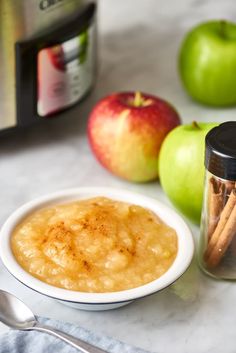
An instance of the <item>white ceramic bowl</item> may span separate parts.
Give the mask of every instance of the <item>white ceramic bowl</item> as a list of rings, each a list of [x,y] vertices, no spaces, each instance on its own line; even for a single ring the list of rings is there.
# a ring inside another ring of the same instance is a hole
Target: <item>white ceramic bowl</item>
[[[141,298],[161,290],[167,287],[180,277],[187,269],[191,261],[194,250],[194,245],[192,235],[188,227],[181,217],[173,210],[156,200],[139,194],[123,190],[109,188],[85,187],[60,191],[37,199],[29,202],[18,209],[9,217],[3,226],[0,234],[1,238],[0,256],[7,270],[18,280],[30,288],[44,295],[57,299],[63,303],[79,309],[90,310],[104,310],[116,308],[127,304],[136,299]],[[94,197],[103,196],[122,201],[142,206],[151,210],[155,213],[167,224],[176,230],[178,238],[178,252],[175,260],[170,268],[159,278],[145,285],[132,289],[108,293],[87,293],[67,290],[50,285],[34,277],[24,270],[17,262],[12,252],[10,244],[10,240],[12,232],[18,223],[22,221],[26,216],[36,210],[56,204]]]

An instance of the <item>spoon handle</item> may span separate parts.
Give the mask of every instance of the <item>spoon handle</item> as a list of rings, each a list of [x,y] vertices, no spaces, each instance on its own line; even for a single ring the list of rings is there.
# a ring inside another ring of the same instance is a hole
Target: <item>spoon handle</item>
[[[39,324],[38,323],[30,329],[35,330],[49,334],[58,338],[69,344],[75,348],[80,350],[83,353],[107,353],[107,352],[92,345],[86,342],[76,338],[70,335],[58,330],[48,326]]]

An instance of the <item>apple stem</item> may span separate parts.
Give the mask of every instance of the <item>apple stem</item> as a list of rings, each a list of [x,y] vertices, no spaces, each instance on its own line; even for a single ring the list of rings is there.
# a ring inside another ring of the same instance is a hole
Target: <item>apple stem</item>
[[[152,100],[150,99],[146,99],[142,96],[141,92],[137,91],[135,94],[134,99],[131,103],[134,107],[145,107],[152,104]]]
[[[138,90],[135,94],[133,104],[135,107],[139,107],[143,105],[143,98],[140,92]]]
[[[193,121],[192,124],[193,128],[200,130],[201,130],[201,128],[197,122],[195,121]]]
[[[222,38],[226,38],[226,21],[225,20],[221,20],[220,23],[220,33],[222,37]]]

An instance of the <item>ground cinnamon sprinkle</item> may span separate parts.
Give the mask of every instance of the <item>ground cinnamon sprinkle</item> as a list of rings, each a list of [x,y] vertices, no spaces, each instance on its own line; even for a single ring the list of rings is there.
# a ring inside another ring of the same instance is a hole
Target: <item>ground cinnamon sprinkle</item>
[[[90,264],[85,260],[83,260],[83,264],[84,268],[88,271],[92,271],[90,270],[92,269]]]

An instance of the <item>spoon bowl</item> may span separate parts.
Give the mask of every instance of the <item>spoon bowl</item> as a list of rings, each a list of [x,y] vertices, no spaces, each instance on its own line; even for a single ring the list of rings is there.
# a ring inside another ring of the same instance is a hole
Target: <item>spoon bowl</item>
[[[34,315],[30,309],[19,299],[13,295],[0,289],[0,321],[6,325],[14,329],[24,330],[32,328],[36,323],[36,319]]]

